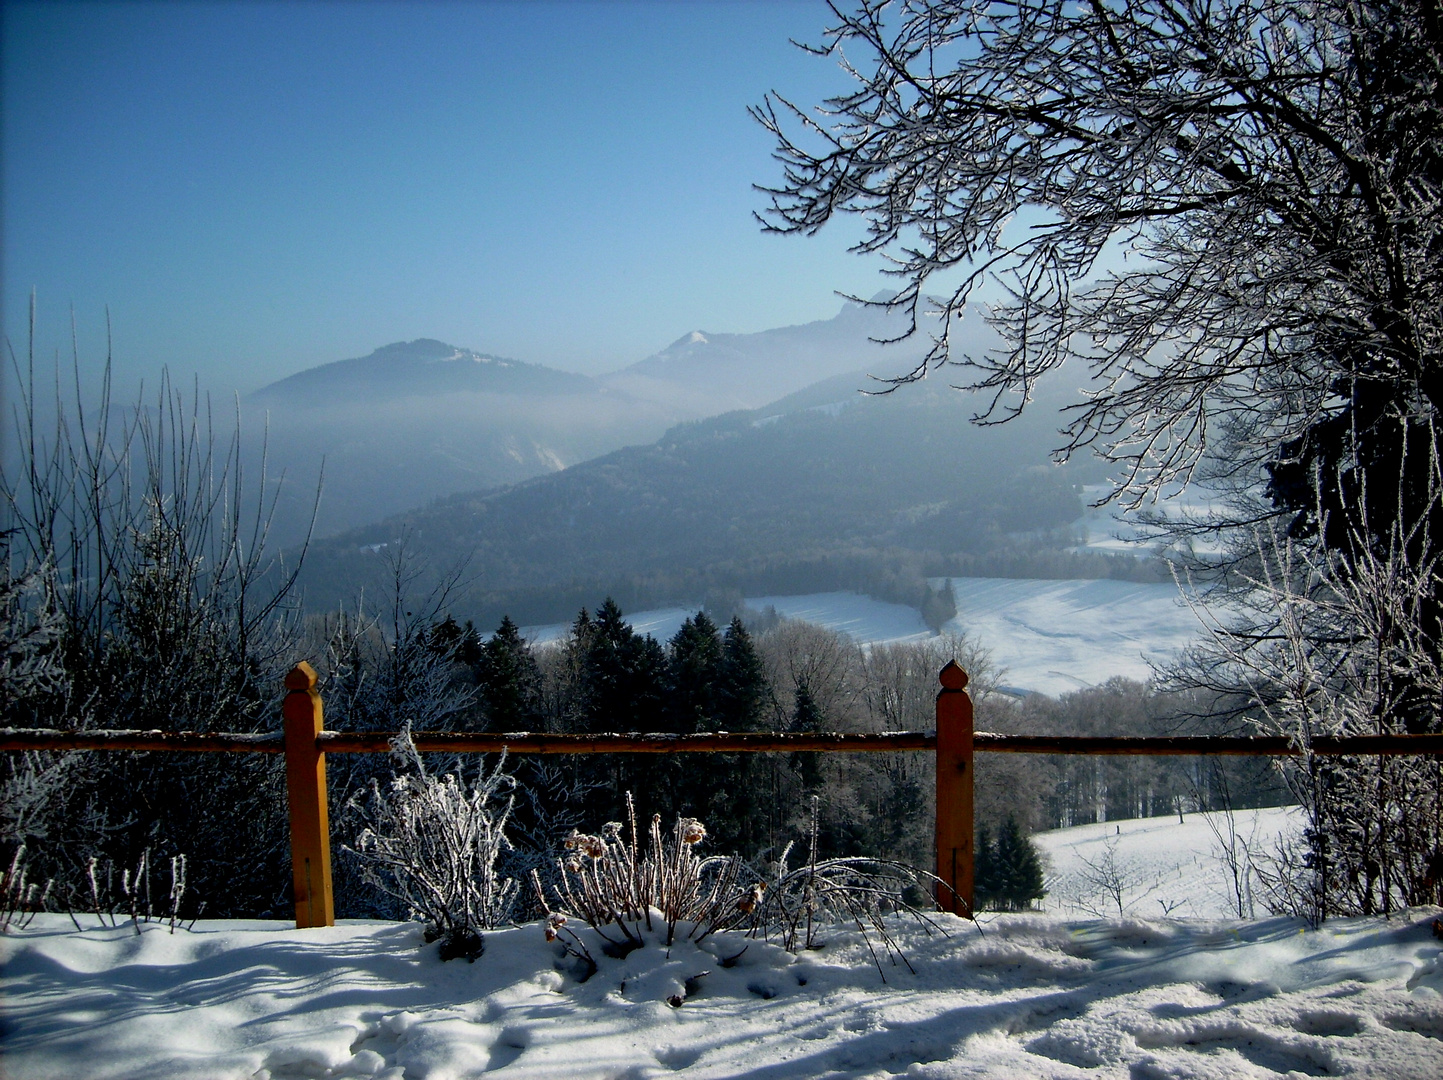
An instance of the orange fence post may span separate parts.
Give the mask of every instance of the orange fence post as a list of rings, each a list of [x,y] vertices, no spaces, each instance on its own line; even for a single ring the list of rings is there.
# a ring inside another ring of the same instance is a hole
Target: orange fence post
[[[954,660],[948,662],[939,675],[942,688],[936,699],[936,874],[947,886],[938,885],[938,903],[946,910],[968,917],[972,915],[974,903],[974,727],[973,704],[965,688],[969,677]]]
[[[310,664],[302,660],[284,678],[288,691],[283,704],[284,738],[296,919],[297,928],[334,925],[325,759],[316,742],[323,728],[323,705],[315,687],[317,676]]]

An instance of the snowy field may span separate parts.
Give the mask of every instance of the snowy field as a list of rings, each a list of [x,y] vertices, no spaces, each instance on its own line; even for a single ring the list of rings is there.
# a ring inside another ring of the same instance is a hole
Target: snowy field
[[[1193,611],[1181,603],[1177,587],[1170,583],[1138,583],[1110,580],[1063,580],[951,578],[959,612],[946,628],[971,635],[992,653],[994,663],[1004,670],[1003,685],[1020,690],[1056,695],[1102,683],[1116,675],[1144,681],[1151,676],[1149,661],[1166,659],[1197,640],[1204,629]]]
[[[747,606],[757,612],[773,608],[783,617],[803,621],[841,633],[864,645],[917,641],[933,636],[917,609],[904,605],[879,601],[850,591],[792,596],[765,596],[745,599]]]
[[[1181,823],[1176,815],[1092,824],[1037,833],[1033,838],[1048,860],[1046,909],[1064,916],[1078,917],[1112,915],[1137,916],[1171,915],[1193,918],[1224,918],[1237,915],[1236,890],[1219,855],[1230,832],[1226,813],[1186,813]],[[1279,840],[1301,835],[1302,821],[1295,806],[1234,811],[1231,832],[1246,849],[1264,857],[1273,853]],[[1249,875],[1241,879],[1245,914],[1265,914],[1261,898],[1253,895],[1258,883]]]
[[[664,949],[656,941],[620,960],[601,957],[599,971],[583,983],[533,925],[487,933],[485,954],[475,963],[439,961],[416,925],[361,922],[301,931],[261,922],[200,922],[191,932],[150,925],[75,930],[66,915],[41,916],[29,929],[0,939],[4,994],[3,1073],[11,1080],[114,1078],[225,1080],[355,1077],[420,1080],[479,1076],[648,1080],[664,1077],[847,1078],[1231,1078],[1333,1076],[1434,1080],[1443,1072],[1443,963],[1428,922],[1439,912],[1418,910],[1394,919],[1339,920],[1313,932],[1286,918],[1243,922],[1142,919],[1075,921],[1047,915],[984,916],[982,928],[946,916],[946,936],[906,930],[900,935],[913,969],[884,962],[885,983],[855,933],[829,932],[821,949],[792,956],[773,946],[725,937]],[[679,1008],[666,998],[687,993]]]
[[[1111,485],[1093,484],[1082,487],[1082,499],[1089,507],[1073,527],[1080,531],[1082,541],[1076,550],[1088,550],[1108,554],[1147,557],[1156,553],[1160,545],[1155,537],[1155,529],[1141,523],[1143,515],[1173,522],[1202,522],[1220,514],[1225,515],[1225,507],[1209,492],[1195,484],[1181,490],[1177,485],[1167,485],[1162,499],[1145,501],[1140,508],[1141,513],[1126,511],[1114,504],[1096,507],[1089,505],[1109,494]],[[1199,537],[1194,540],[1193,549],[1200,554],[1217,554],[1222,550],[1213,537]]]
[[[1149,660],[1164,659],[1197,639],[1202,628],[1195,614],[1180,602],[1177,588],[1170,583],[1146,584],[1107,580],[1050,580],[979,578],[951,578],[959,612],[946,628],[971,635],[992,652],[994,660],[1006,672],[1002,682],[1012,690],[1057,695],[1122,676],[1145,681],[1150,675]],[[925,640],[932,635],[915,609],[846,591],[794,596],[747,597],[747,606],[759,612],[773,607],[780,615],[838,631],[865,645]],[[627,614],[627,622],[637,631],[667,641],[696,609],[678,607]],[[564,636],[570,624],[523,627],[522,635],[536,643],[554,642]]]

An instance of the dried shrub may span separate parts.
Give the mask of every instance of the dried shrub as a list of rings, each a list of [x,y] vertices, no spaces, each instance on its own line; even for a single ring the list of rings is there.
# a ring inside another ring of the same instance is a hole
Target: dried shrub
[[[660,815],[652,815],[645,853],[641,850],[632,795],[627,793],[629,837],[623,839],[621,822],[608,822],[597,835],[573,831],[565,842],[566,853],[558,862],[559,875],[552,894],[564,912],[553,911],[547,904],[538,875],[533,871],[533,886],[548,917],[548,939],[557,939],[569,913],[589,924],[605,942],[607,951],[619,956],[644,944],[643,934],[665,925],[665,945],[673,944],[680,926],[683,938],[699,942],[711,934],[745,924],[753,910],[752,891],[740,883],[750,870],[738,856],[698,857],[696,848],[706,836],[706,829],[696,818],[679,817],[667,837],[663,835]],[[569,947],[585,960],[591,959],[576,939]]]
[[[628,837],[619,822],[610,822],[596,835],[574,831],[558,864],[558,882],[551,889],[555,907],[547,902],[539,875],[533,871],[532,884],[546,915],[545,934],[593,972],[597,963],[570,923],[572,916],[588,924],[602,940],[607,955],[620,956],[645,944],[644,934],[664,926],[666,947],[679,936],[698,942],[715,933],[736,930],[780,944],[790,952],[821,947],[817,934],[822,927],[848,923],[862,933],[884,982],[883,958],[910,966],[887,923],[888,916],[907,915],[930,932],[947,932],[924,908],[940,880],[932,874],[889,860],[862,857],[818,859],[818,799],[813,799],[808,862],[800,867],[789,867],[790,844],[765,878],[735,855],[700,857],[695,850],[707,832],[696,818],[679,817],[668,835],[663,834],[659,815],[652,815],[645,852],[639,844],[633,799],[628,792]]]

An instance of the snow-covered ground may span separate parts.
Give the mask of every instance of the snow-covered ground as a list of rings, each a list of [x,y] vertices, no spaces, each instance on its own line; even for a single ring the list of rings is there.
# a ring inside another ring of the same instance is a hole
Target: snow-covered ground
[[[1149,661],[1166,659],[1198,639],[1204,628],[1192,610],[1180,602],[1179,589],[1172,583],[1138,583],[1110,580],[1063,580],[951,578],[959,613],[946,627],[970,635],[991,651],[994,662],[1005,671],[1003,684],[1017,689],[1054,695],[1101,683],[1117,675],[1145,681],[1151,675]]]
[[[1150,676],[1149,660],[1164,659],[1195,640],[1203,630],[1196,615],[1179,601],[1178,589],[1170,583],[1146,584],[1107,580],[1050,580],[979,578],[951,578],[959,612],[946,628],[971,635],[992,652],[995,663],[1006,670],[1004,685],[1022,691],[1056,695],[1121,676],[1143,680]],[[932,636],[915,607],[879,601],[848,591],[804,595],[750,597],[745,603],[756,612],[773,608],[781,615],[842,632],[864,645],[924,640]],[[627,621],[636,630],[667,641],[696,609],[676,607],[627,614]],[[523,627],[523,635],[539,644],[557,640],[566,633],[569,623]]]
[[[905,605],[880,601],[853,592],[831,592],[793,596],[768,596],[747,598],[745,602],[753,610],[764,611],[772,607],[782,617],[803,621],[841,633],[864,645],[925,640],[933,635],[916,609]]]
[[[1091,505],[1111,492],[1111,485],[1095,484],[1083,486],[1082,496],[1087,508],[1083,516],[1073,525],[1080,531],[1082,541],[1078,549],[1117,555],[1146,557],[1157,553],[1156,528],[1143,523],[1145,517],[1174,522],[1201,523],[1225,512],[1225,508],[1216,495],[1196,484],[1181,489],[1178,485],[1168,485],[1159,499],[1145,501],[1136,511],[1125,510],[1113,502],[1097,508]],[[1200,554],[1217,554],[1221,549],[1215,538],[1205,536],[1194,539],[1193,550]]]
[[[140,1078],[201,1080],[360,1077],[419,1080],[480,1076],[649,1080],[662,1077],[849,1078],[1220,1078],[1316,1075],[1432,1080],[1443,1074],[1443,946],[1428,928],[1436,908],[1391,919],[1339,920],[1313,932],[1286,918],[1243,922],[1142,919],[1071,921],[1043,914],[984,916],[982,928],[946,916],[947,935],[899,932],[913,970],[884,963],[885,983],[855,932],[828,931],[821,949],[792,956],[774,946],[724,937],[665,949],[656,941],[620,960],[602,957],[598,972],[583,983],[533,924],[489,933],[479,961],[441,963],[416,924],[361,922],[301,931],[261,922],[202,922],[171,935],[164,926],[97,928],[77,932],[65,915],[49,915],[0,941],[4,994],[3,1073],[14,1080]],[[666,1002],[691,980],[689,994],[678,1008]]]
[[[1230,825],[1227,813],[1186,813],[1182,822],[1176,814],[1144,819],[1106,822],[1036,833],[1033,839],[1049,860],[1047,910],[1074,917],[1106,915],[1122,915],[1222,918],[1238,915],[1237,891],[1243,891],[1244,913],[1265,913],[1258,883],[1251,874],[1243,873],[1236,888],[1220,855],[1227,838],[1235,836],[1234,850],[1247,850],[1265,859],[1273,854],[1280,840],[1299,836],[1303,823],[1295,806],[1234,811]]]

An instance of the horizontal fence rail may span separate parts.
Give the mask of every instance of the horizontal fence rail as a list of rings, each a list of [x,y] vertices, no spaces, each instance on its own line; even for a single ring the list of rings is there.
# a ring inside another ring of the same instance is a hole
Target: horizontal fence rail
[[[1281,736],[1075,736],[1021,735],[974,731],[967,674],[953,661],[941,670],[934,731],[873,733],[614,733],[588,734],[413,731],[408,735],[419,752],[548,754],[932,751],[936,760],[936,873],[940,881],[937,899],[942,908],[966,915],[972,914],[974,874],[973,763],[975,753],[1162,756],[1443,755],[1443,734],[1319,736],[1305,742]],[[402,733],[327,731],[314,670],[303,661],[286,676],[282,731],[255,733],[0,728],[0,752],[97,751],[260,753],[285,755],[297,927],[334,924],[325,761],[327,753],[389,753]]]
[[[412,731],[411,740],[419,752],[544,754],[750,752],[879,752],[936,750],[936,731],[873,733],[618,733],[590,734]],[[1112,756],[1300,756],[1308,752],[1324,755],[1421,755],[1443,753],[1443,734],[1400,734],[1313,738],[1306,746],[1282,736],[1063,736],[1006,734],[978,731],[973,734],[975,752]],[[77,750],[285,753],[282,733],[213,733],[99,729],[76,732],[48,729],[0,728],[0,751]],[[323,730],[315,740],[317,751],[329,753],[389,753],[399,731],[346,732]]]
[[[169,732],[157,730],[114,730],[96,729],[72,732],[43,729],[2,728],[0,732],[0,751],[80,750],[281,753],[286,750],[281,732],[255,734],[235,733]]]

